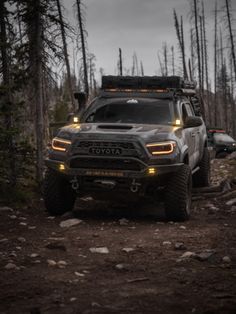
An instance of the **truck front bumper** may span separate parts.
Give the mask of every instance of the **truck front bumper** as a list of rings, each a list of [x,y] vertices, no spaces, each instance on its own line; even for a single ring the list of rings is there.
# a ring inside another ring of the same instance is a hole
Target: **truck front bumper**
[[[179,163],[164,165],[151,165],[145,164],[145,167],[140,171],[127,170],[105,169],[96,169],[74,168],[69,168],[66,162],[49,159],[46,159],[45,162],[46,166],[66,176],[73,177],[110,177],[127,178],[131,178],[138,179],[158,176],[172,173],[178,171],[183,165],[183,163]]]

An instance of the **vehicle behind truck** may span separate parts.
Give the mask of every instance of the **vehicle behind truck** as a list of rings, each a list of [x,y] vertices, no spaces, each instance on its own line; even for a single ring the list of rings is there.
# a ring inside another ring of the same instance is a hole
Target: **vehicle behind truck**
[[[200,104],[193,84],[185,81],[180,77],[175,76],[169,77],[137,77],[103,76],[100,95],[91,102],[84,110],[80,110],[80,116],[76,118],[77,123],[73,123],[60,129],[57,135],[53,140],[46,161],[47,168],[44,186],[44,199],[47,210],[53,215],[62,214],[73,209],[76,198],[88,196],[101,200],[111,200],[118,203],[126,201],[143,199],[164,202],[166,216],[168,220],[177,221],[183,221],[190,218],[192,185],[201,187],[209,185],[209,175],[210,169],[206,128],[203,120],[199,113]]]

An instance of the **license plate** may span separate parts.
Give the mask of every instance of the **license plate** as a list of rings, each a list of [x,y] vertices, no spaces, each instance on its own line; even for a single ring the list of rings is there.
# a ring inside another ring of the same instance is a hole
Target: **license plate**
[[[113,177],[123,177],[124,175],[124,173],[120,171],[104,170],[89,170],[84,173],[88,176],[101,176],[108,177],[106,176]]]

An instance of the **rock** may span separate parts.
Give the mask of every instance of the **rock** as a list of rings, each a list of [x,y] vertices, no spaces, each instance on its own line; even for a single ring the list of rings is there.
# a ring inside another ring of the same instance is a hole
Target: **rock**
[[[3,243],[8,241],[8,239],[6,238],[4,238],[0,240],[0,243]]]
[[[85,277],[85,274],[77,272],[74,272],[75,275],[79,277]]]
[[[91,197],[84,197],[80,199],[84,201],[86,202],[89,201],[93,201],[93,198]]]
[[[47,262],[49,266],[56,266],[57,265],[56,261],[49,259],[48,258]]]
[[[32,258],[40,257],[39,256],[39,254],[35,253],[33,253],[29,256]]]
[[[224,256],[222,259],[223,262],[226,263],[231,263],[231,258],[228,256]]]
[[[131,252],[135,250],[134,248],[124,248],[121,250],[127,253]]]
[[[236,198],[232,199],[227,202],[226,201],[226,205],[231,206],[236,204]]]
[[[119,223],[121,226],[124,225],[128,225],[129,222],[130,221],[125,218],[121,218],[123,219],[119,219]]]
[[[121,263],[116,265],[115,264],[115,268],[118,270],[129,270],[130,268],[131,267],[127,264],[123,264]]]
[[[0,212],[13,212],[14,210],[12,208],[5,206],[1,207],[0,208]]]
[[[18,237],[17,240],[22,243],[26,242],[26,239],[23,237]]]
[[[83,221],[76,218],[72,218],[74,219],[68,219],[64,221],[63,220],[60,224],[60,227],[64,228],[68,228],[79,224]]]
[[[36,226],[29,226],[28,228],[29,230],[33,230],[36,229]]]
[[[15,215],[10,215],[9,218],[12,219],[17,219],[17,216]]]
[[[56,218],[53,216],[48,216],[47,219],[50,220],[54,220]]]
[[[27,223],[23,222],[20,222],[19,225],[23,226],[27,226]]]
[[[75,216],[73,211],[70,211],[65,213],[60,217],[67,219],[73,219]]]
[[[97,248],[91,248],[89,249],[91,253],[94,253],[107,254],[109,253],[109,251],[107,247],[99,247]]]
[[[9,264],[8,262],[7,266],[6,264],[4,268],[7,270],[12,270],[17,269],[17,266],[14,264],[10,262]]]
[[[66,263],[68,262],[66,262],[62,260],[61,260],[57,262],[57,264],[59,267],[60,268],[65,268],[65,266],[69,265]]]
[[[70,297],[70,302],[73,302],[77,300],[77,298],[76,297],[72,297],[71,299]]]
[[[197,254],[193,252],[188,251],[186,252],[179,258],[183,259],[187,259],[195,256]]]
[[[175,250],[186,250],[186,245],[185,247],[184,243],[180,242],[175,243],[175,247],[174,245]]]
[[[59,242],[52,242],[54,243],[50,243],[46,245],[47,250],[48,249],[66,251],[66,249],[65,245]]]
[[[164,246],[168,246],[172,244],[172,242],[170,241],[165,241],[161,244]]]
[[[179,228],[183,230],[186,230],[187,228],[185,226],[181,225]]]
[[[215,254],[215,251],[213,250],[206,250],[200,253],[196,254],[195,254],[194,258],[200,261],[204,261],[209,260],[210,257]]]

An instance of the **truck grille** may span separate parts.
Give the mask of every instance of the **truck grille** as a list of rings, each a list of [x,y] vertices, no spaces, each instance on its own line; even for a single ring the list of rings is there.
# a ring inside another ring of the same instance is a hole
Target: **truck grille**
[[[71,168],[90,169],[99,169],[120,170],[125,170],[140,171],[143,169],[143,165],[137,161],[136,160],[128,159],[119,159],[113,158],[115,159],[107,158],[80,158],[78,157],[71,160],[70,165]]]
[[[135,147],[133,143],[129,142],[115,142],[97,141],[80,141],[79,143],[78,141],[77,147],[83,148],[100,147],[116,148],[129,149],[135,149]]]

